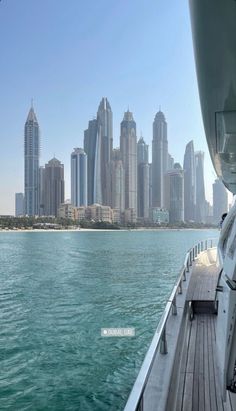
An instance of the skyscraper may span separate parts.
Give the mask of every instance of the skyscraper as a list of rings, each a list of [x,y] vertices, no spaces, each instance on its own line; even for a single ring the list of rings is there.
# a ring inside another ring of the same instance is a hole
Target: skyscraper
[[[15,215],[16,217],[25,215],[24,214],[24,194],[22,193],[15,193]]]
[[[103,204],[109,204],[109,199],[107,198],[108,188],[107,189],[108,181],[108,167],[111,160],[113,141],[113,137],[112,110],[107,98],[102,98],[97,111],[97,118],[89,121],[88,129],[84,131],[84,149],[88,157],[88,204],[90,205],[94,203]]]
[[[196,152],[195,151],[195,156],[196,188],[196,209],[195,218],[196,222],[203,223],[205,222],[206,206],[205,192],[204,175],[204,152],[200,151]]]
[[[109,204],[113,209],[117,209],[121,212],[123,212],[125,207],[125,180],[124,169],[119,149],[114,149],[112,155],[112,159],[109,164],[108,169],[108,190],[107,197],[109,200]]]
[[[39,127],[38,123],[33,107],[31,107],[25,124],[24,135],[24,186],[25,208],[25,214],[30,216],[34,216],[39,214],[39,167],[40,145]]]
[[[165,175],[166,185],[169,191],[169,195],[165,195],[168,200],[166,200],[167,206],[169,210],[169,219],[170,223],[175,223],[184,221],[184,172],[182,168],[179,163],[175,163],[173,169],[168,171]]]
[[[102,191],[101,168],[101,126],[98,125],[98,121],[95,119],[90,121],[89,120],[88,129],[84,133],[84,150],[87,155],[88,166],[87,167],[87,173],[88,183],[87,181],[88,189],[88,205],[91,205],[95,203],[102,204]]]
[[[152,206],[157,207],[162,207],[164,200],[164,174],[168,168],[168,151],[167,128],[167,123],[164,115],[160,110],[156,115],[153,124],[153,129],[152,152]]]
[[[138,139],[137,150],[137,163],[139,164],[143,163],[147,164],[148,163],[149,155],[149,148],[147,144],[145,142],[143,138],[144,137],[140,137],[139,141]]]
[[[39,216],[41,216],[45,215],[45,197],[44,193],[45,187],[44,185],[45,181],[45,168],[42,166],[40,166],[39,169]]]
[[[87,189],[87,156],[83,149],[79,148],[75,148],[71,155],[71,204],[77,207],[83,206],[87,206],[87,194],[88,190]]]
[[[107,196],[108,192],[107,188],[108,182],[108,166],[111,160],[113,145],[113,117],[111,107],[109,103],[107,98],[102,98],[98,108],[97,116],[97,120],[98,128],[101,134],[101,160],[100,164],[101,168],[100,172],[101,176],[102,200],[102,204],[107,205],[109,202]]]
[[[129,110],[124,113],[124,117],[121,123],[121,131],[120,142],[121,158],[123,163],[125,176],[125,208],[127,209],[132,208],[137,216],[137,145],[136,128],[136,124],[133,118],[133,114]]]
[[[222,214],[228,212],[228,195],[226,189],[221,180],[218,179],[217,178],[213,184],[213,221],[215,224],[219,224]]]
[[[195,164],[194,145],[192,140],[186,146],[184,158],[184,162],[183,166],[184,170],[184,213],[185,221],[195,221],[196,198],[196,194],[195,173]]]
[[[44,208],[44,215],[53,216],[57,216],[60,204],[64,203],[64,166],[59,160],[54,157],[45,165],[44,174],[43,188]]]
[[[149,216],[149,175],[148,152],[148,146],[145,142],[143,138],[141,137],[138,142],[137,147],[138,170],[137,188],[138,208],[138,217],[145,218],[147,219]]]

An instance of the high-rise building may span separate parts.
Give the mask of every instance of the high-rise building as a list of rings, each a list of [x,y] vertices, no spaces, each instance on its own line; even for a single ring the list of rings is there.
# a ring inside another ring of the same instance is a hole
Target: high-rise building
[[[217,178],[213,184],[213,221],[215,224],[219,224],[222,214],[228,212],[228,195],[225,187],[221,180],[218,179]]]
[[[195,171],[195,164],[194,145],[192,140],[186,146],[183,165],[184,171],[184,213],[185,221],[195,221],[196,198],[196,194]]]
[[[167,169],[169,170],[174,168],[174,159],[169,153],[168,156],[168,164]]]
[[[162,207],[164,203],[164,174],[168,168],[168,151],[167,128],[167,123],[164,115],[160,110],[156,115],[153,124],[153,129],[152,152],[152,207]]]
[[[204,223],[205,221],[206,202],[205,195],[204,173],[204,152],[200,151],[196,152],[195,153],[195,159],[196,191],[196,207],[195,218],[196,222],[200,223]]]
[[[108,193],[108,167],[111,160],[112,155],[113,143],[113,117],[111,107],[109,103],[107,98],[102,98],[98,108],[97,116],[97,120],[98,128],[101,134],[101,160],[100,164],[101,168],[100,172],[101,176],[102,201],[102,204],[109,205],[109,198],[107,197]]]
[[[39,214],[39,167],[40,145],[39,127],[38,123],[33,107],[31,107],[25,124],[24,133],[24,182],[25,214],[29,216],[34,216]]]
[[[44,215],[51,216],[57,216],[59,206],[64,203],[64,166],[59,160],[54,157],[45,165],[44,174],[43,190],[44,196]]]
[[[15,215],[16,217],[23,216],[24,214],[24,194],[22,193],[15,193]]]
[[[103,98],[99,105],[97,113],[97,118],[89,121],[88,128],[84,133],[84,151],[86,152],[88,159],[88,205],[96,203],[101,204],[109,204],[109,199],[107,198],[108,188],[108,167],[111,160],[113,141],[112,110],[107,98]]]
[[[149,163],[149,207],[152,207],[152,163]]]
[[[88,206],[95,203],[102,204],[102,191],[101,168],[101,126],[98,125],[98,121],[95,119],[90,121],[89,120],[88,129],[84,133],[84,150],[87,155],[87,163],[88,161],[87,170],[87,175],[88,183],[87,181],[88,189]]]
[[[71,155],[71,205],[78,207],[83,206],[87,206],[87,195],[88,191],[87,180],[87,155],[82,148],[75,148]]]
[[[137,214],[137,145],[136,128],[136,124],[133,118],[133,114],[129,110],[124,113],[124,117],[121,123],[121,131],[120,142],[121,158],[123,163],[125,176],[125,209],[133,209],[136,216]]]
[[[143,138],[144,137],[140,137],[139,141],[138,139],[137,150],[137,163],[138,165],[142,163],[148,164],[149,158],[149,147],[145,142]]]
[[[112,209],[117,209],[123,212],[125,207],[125,179],[123,163],[122,163],[120,151],[119,149],[114,149],[112,155],[112,159],[108,166],[108,189],[107,198]]]
[[[149,215],[149,180],[148,147],[143,138],[141,137],[138,142],[137,147],[138,174],[137,185],[137,191],[138,213],[138,217],[148,219]]]
[[[45,197],[44,193],[45,187],[45,168],[42,166],[40,166],[39,169],[39,216],[44,216],[45,214]]]
[[[169,211],[169,219],[170,223],[184,222],[184,172],[182,168],[179,163],[175,163],[173,169],[166,172],[165,175],[166,190],[165,201],[165,205]]]

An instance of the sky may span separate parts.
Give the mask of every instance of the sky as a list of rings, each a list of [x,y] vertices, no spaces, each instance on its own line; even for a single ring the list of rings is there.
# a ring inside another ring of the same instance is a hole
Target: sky
[[[70,198],[70,155],[74,147],[83,147],[83,132],[87,127],[88,121],[96,116],[97,108],[102,97],[107,97],[112,107],[114,124],[114,147],[119,146],[120,124],[128,107],[133,113],[137,126],[138,139],[142,133],[151,150],[152,132],[152,125],[156,112],[161,108],[165,115],[168,125],[169,151],[176,161],[182,164],[186,144],[193,138],[195,149],[205,151],[205,175],[207,200],[212,202],[212,183],[216,177],[208,153],[202,121],[199,100],[193,52],[188,4],[188,0],[86,0],[40,0],[1,0],[0,5],[0,163],[0,214],[14,214],[14,192],[23,192],[24,150],[24,124],[33,98],[35,110],[41,130],[41,155],[40,164],[43,165],[55,155],[65,166],[66,198]]]

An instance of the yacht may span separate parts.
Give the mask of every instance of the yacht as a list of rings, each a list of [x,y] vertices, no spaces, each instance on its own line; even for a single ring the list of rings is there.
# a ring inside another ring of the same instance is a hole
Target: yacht
[[[189,411],[193,410],[210,411],[236,410],[236,237],[236,202],[230,210],[222,224],[219,240],[212,239],[197,244],[188,251],[184,264],[170,297],[125,407],[125,411]],[[236,194],[236,0],[189,0],[194,51],[201,107],[206,137],[212,161],[218,176],[232,193]]]

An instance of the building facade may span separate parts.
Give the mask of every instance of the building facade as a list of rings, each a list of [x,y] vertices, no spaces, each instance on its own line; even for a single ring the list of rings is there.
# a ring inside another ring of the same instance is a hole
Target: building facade
[[[148,146],[144,140],[142,136],[138,141],[137,148],[137,164],[138,168],[137,173],[137,203],[138,217],[146,219],[150,218],[149,217],[149,165],[148,163],[149,159],[148,150]]]
[[[196,193],[195,162],[194,145],[192,140],[186,146],[184,157],[184,161],[183,165],[184,171],[184,211],[185,221],[195,221],[196,201]]]
[[[200,151],[196,152],[195,153],[195,159],[196,191],[196,204],[195,221],[199,223],[205,223],[206,211],[205,187],[204,180],[204,152]]]
[[[153,129],[152,152],[152,207],[163,207],[164,201],[164,174],[168,168],[168,151],[167,128],[167,123],[164,115],[160,110],[156,115],[153,124]]]
[[[149,210],[149,220],[154,224],[162,225],[163,224],[168,224],[169,222],[169,212],[167,209],[163,208],[155,207],[151,207]]]
[[[23,216],[24,214],[24,194],[22,193],[15,193],[15,215],[16,217]]]
[[[64,203],[64,192],[65,188],[64,175],[64,166],[59,160],[54,157],[45,165],[43,183],[43,197],[44,201],[43,208],[44,212],[43,215],[50,216],[58,216],[58,209],[60,205]]]
[[[166,187],[169,192],[166,196],[166,204],[169,210],[169,223],[178,223],[184,221],[184,172],[179,163],[175,163],[173,169],[168,171],[165,175]]]
[[[38,123],[33,107],[31,107],[25,124],[24,133],[24,195],[25,201],[24,203],[25,207],[24,214],[30,216],[35,216],[39,214],[39,168],[40,146],[39,124]]]
[[[107,199],[109,200],[109,204],[112,208],[121,210],[120,211],[120,212],[124,211],[125,205],[125,177],[123,164],[121,160],[119,159],[112,159],[108,166],[108,187]]]
[[[101,170],[100,168],[101,187],[102,195],[101,204],[109,205],[109,199],[108,194],[109,196],[108,186],[109,182],[108,181],[108,168],[111,160],[113,147],[113,116],[110,104],[107,98],[103,97],[101,101],[98,108],[97,116],[97,120],[98,128],[101,134],[100,138],[101,140],[101,160],[100,164]]]
[[[124,113],[124,117],[121,123],[120,149],[121,153],[121,158],[123,163],[125,178],[125,209],[133,209],[136,216],[137,214],[137,148],[136,125],[132,114],[129,110]]]
[[[66,219],[70,219],[75,220],[77,215],[77,211],[76,207],[71,204],[66,202],[66,203],[61,204],[58,208],[58,212],[57,216],[60,218]]]
[[[96,171],[96,176],[98,173],[98,168],[100,163],[97,157],[97,153],[99,153],[101,146],[99,149],[98,132],[98,124],[96,119],[89,121],[87,130],[84,131],[84,150],[87,155],[87,179],[88,191],[87,198],[89,206],[95,202],[94,194],[95,180],[95,169]],[[101,186],[99,189],[100,182],[97,181],[96,184],[101,193]]]
[[[82,148],[75,148],[71,155],[71,204],[77,207],[83,206],[87,206],[88,201],[87,200],[88,191],[87,178],[87,155]]]

